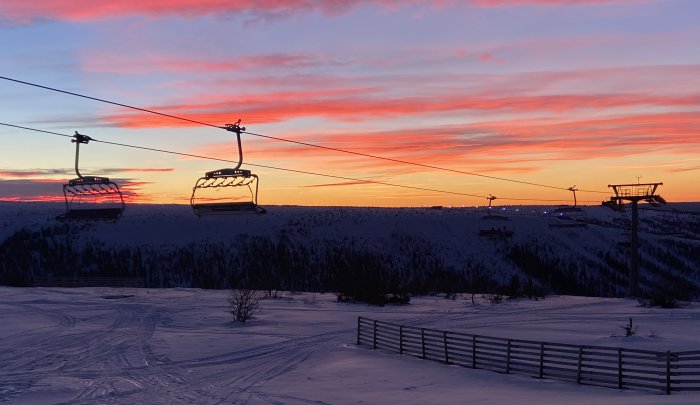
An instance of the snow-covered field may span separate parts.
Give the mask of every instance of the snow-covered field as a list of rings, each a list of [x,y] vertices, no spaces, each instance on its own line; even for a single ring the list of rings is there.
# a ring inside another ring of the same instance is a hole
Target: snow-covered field
[[[334,294],[283,294],[282,298],[263,300],[256,318],[245,324],[232,323],[227,312],[227,291],[188,289],[123,289],[87,288],[77,289],[0,287],[0,402],[26,404],[88,404],[101,403],[130,404],[224,403],[255,404],[504,404],[699,404],[700,394],[684,393],[670,395],[586,386],[445,365],[355,345],[356,319],[361,316],[413,325],[506,337],[575,343],[647,348],[657,350],[688,350],[700,348],[700,307],[696,304],[677,309],[642,308],[634,300],[553,296],[540,301],[516,300],[493,306],[478,297],[475,306],[466,296],[451,300],[440,297],[414,297],[409,306],[373,307],[361,304],[336,303]],[[617,337],[630,315],[638,326],[637,335],[630,338]],[[119,293],[134,296],[119,299]]]

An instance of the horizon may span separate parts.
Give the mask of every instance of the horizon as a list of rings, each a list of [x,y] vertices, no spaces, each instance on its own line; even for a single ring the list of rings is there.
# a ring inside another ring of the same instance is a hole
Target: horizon
[[[415,209],[413,208],[426,209],[436,208],[445,209],[488,209],[488,205],[449,205],[385,206],[361,205],[312,205],[290,204],[264,204],[264,207],[288,207],[311,208],[365,208],[388,209]],[[0,199],[0,203],[15,204],[54,204],[65,208],[65,202],[62,200],[26,200]],[[572,205],[565,204],[548,203],[550,204],[493,204],[493,209],[516,207],[572,207]],[[655,207],[647,203],[640,203],[639,208],[643,210],[650,206],[652,210],[661,211],[665,211],[665,207],[676,205],[691,205],[700,204],[700,201],[681,201],[677,202],[671,201],[664,205]],[[128,202],[125,207],[136,206],[174,206],[191,207],[190,203],[183,203],[135,202]],[[601,207],[606,208],[601,204],[578,204],[577,207],[588,208],[597,208]]]

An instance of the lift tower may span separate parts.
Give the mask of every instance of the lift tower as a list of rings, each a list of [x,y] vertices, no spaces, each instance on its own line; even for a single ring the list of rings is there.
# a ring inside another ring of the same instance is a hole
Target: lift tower
[[[639,264],[638,241],[638,201],[645,201],[653,205],[666,204],[666,202],[661,196],[656,194],[657,187],[664,183],[639,183],[635,184],[629,184],[607,185],[612,188],[615,194],[609,201],[603,202],[603,204],[615,210],[623,211],[623,201],[630,201],[632,209],[631,232],[630,249],[630,264],[628,280],[628,297],[639,297]]]

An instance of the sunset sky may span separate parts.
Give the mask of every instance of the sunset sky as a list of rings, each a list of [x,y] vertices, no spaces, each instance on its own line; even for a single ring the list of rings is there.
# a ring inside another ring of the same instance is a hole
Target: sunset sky
[[[394,206],[449,205],[482,205],[490,193],[502,204],[573,203],[572,193],[565,189],[576,184],[579,203],[596,204],[609,197],[608,183],[663,182],[658,192],[669,201],[700,201],[700,1],[692,0],[472,0],[457,1],[383,0],[330,1],[312,0],[124,0],[120,1],[4,0],[0,3],[0,76],[48,86],[218,125],[240,120],[249,132],[489,176],[481,177],[335,152],[243,134],[244,166],[260,176],[259,204]],[[232,132],[135,111],[0,79],[0,122],[70,135],[77,131],[96,139],[234,160],[238,157]],[[133,202],[187,203],[194,183],[202,174],[231,164],[95,143],[81,147],[82,174],[108,176],[122,186]],[[61,183],[73,177],[74,147],[67,138],[0,126],[0,200],[32,201],[62,198]],[[245,163],[339,176],[345,180],[250,166]],[[474,195],[469,196],[367,183],[374,181]]]

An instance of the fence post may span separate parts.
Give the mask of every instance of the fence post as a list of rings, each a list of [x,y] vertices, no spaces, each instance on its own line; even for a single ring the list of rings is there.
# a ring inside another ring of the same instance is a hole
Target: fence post
[[[666,394],[669,395],[671,394],[671,352],[667,350],[666,357]]]
[[[579,349],[578,357],[577,374],[577,383],[580,384],[581,382],[582,369],[583,357],[583,346],[580,346]]]
[[[540,365],[539,372],[539,378],[543,378],[544,374],[544,342],[540,343],[540,362],[539,367]]]
[[[360,335],[361,321],[361,317],[358,316],[357,325],[357,345],[360,345]]]
[[[472,335],[472,368],[476,368],[477,364],[476,353],[476,336],[474,335]]]
[[[425,329],[423,328],[421,328],[421,339],[422,353],[422,357],[420,358],[425,359],[426,357],[425,338]]]
[[[622,348],[618,348],[618,388],[621,389],[623,388],[623,355]]]
[[[403,325],[400,325],[399,330],[399,353],[402,354],[403,354]]]
[[[373,349],[376,349],[377,347],[377,320],[374,320],[373,325]]]
[[[444,347],[445,363],[448,364],[449,364],[448,344],[447,339],[447,331],[443,331],[443,339]]]
[[[507,349],[506,368],[506,373],[510,373],[511,357],[511,339],[508,339],[507,344]]]

